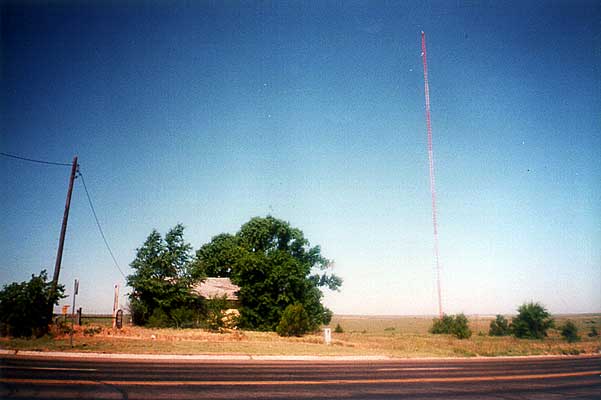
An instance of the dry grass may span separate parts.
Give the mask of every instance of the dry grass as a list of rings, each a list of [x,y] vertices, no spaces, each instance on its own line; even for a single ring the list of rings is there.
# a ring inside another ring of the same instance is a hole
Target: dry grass
[[[385,355],[397,357],[431,357],[529,355],[597,353],[601,351],[601,338],[589,338],[587,335],[592,325],[601,330],[601,315],[589,315],[559,316],[556,319],[559,326],[569,319],[578,325],[583,341],[571,344],[562,340],[554,329],[545,340],[524,340],[507,337],[488,337],[477,332],[488,332],[488,326],[493,317],[471,317],[470,322],[474,335],[467,341],[444,335],[433,335],[426,333],[432,322],[432,317],[377,317],[335,316],[330,326],[341,325],[345,333],[333,333],[332,346],[324,345],[321,335],[308,335],[301,338],[282,338],[271,332],[233,331],[222,333],[214,333],[196,329],[151,329],[127,326],[120,330],[114,330],[102,324],[77,327],[74,336],[74,347],[70,347],[68,334],[54,332],[54,338],[47,337],[35,340],[5,339],[0,341],[0,348],[48,351],[64,351],[120,353],[169,354],[239,354],[262,355]]]

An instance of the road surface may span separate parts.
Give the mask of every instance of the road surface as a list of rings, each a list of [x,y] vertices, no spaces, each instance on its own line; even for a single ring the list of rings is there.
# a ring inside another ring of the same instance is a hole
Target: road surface
[[[0,398],[73,399],[85,398],[108,399],[399,399],[601,399],[601,356],[557,358],[424,360],[364,361],[351,362],[313,361],[148,361],[134,360],[27,358],[3,355],[0,359]]]

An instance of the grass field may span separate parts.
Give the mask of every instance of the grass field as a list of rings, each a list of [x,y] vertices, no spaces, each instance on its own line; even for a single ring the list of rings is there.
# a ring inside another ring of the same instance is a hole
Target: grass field
[[[335,316],[330,325],[333,329],[339,323],[344,333],[333,333],[332,345],[325,345],[321,335],[309,335],[299,338],[281,338],[274,333],[245,331],[235,331],[223,333],[214,333],[196,329],[151,329],[127,326],[120,330],[110,329],[110,320],[105,318],[84,319],[85,325],[76,328],[74,335],[74,347],[70,347],[68,334],[54,332],[54,336],[32,340],[0,338],[0,347],[7,349],[117,353],[174,354],[239,354],[262,355],[385,355],[395,357],[459,357],[599,353],[601,349],[601,337],[591,338],[587,335],[593,325],[601,330],[601,314],[555,316],[557,326],[562,325],[568,318],[578,326],[582,341],[570,344],[562,340],[557,330],[551,330],[546,340],[526,340],[509,337],[490,337],[486,335],[492,316],[470,316],[470,324],[474,334],[470,339],[462,340],[446,335],[432,335],[428,332],[433,317],[391,317]]]

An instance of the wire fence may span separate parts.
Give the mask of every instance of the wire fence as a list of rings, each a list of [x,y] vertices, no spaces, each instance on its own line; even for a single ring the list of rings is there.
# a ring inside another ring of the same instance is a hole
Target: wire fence
[[[106,327],[112,327],[115,317],[111,314],[82,314],[80,321],[77,315],[75,315],[75,323],[81,322],[78,325],[90,325]],[[70,322],[72,317],[70,312],[66,314],[55,314],[54,319],[55,321],[59,321]],[[132,320],[130,314],[123,314],[123,318],[122,320],[123,326],[128,326],[132,325]]]

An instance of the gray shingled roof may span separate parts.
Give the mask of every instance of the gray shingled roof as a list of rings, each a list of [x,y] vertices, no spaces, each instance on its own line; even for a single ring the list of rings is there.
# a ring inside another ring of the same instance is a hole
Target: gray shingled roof
[[[227,300],[238,300],[237,293],[241,288],[231,282],[230,278],[219,278],[209,277],[200,283],[195,285],[192,290],[201,296],[208,299],[225,295]]]

